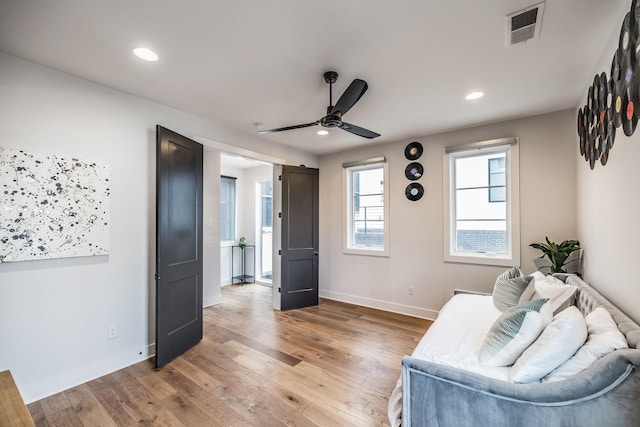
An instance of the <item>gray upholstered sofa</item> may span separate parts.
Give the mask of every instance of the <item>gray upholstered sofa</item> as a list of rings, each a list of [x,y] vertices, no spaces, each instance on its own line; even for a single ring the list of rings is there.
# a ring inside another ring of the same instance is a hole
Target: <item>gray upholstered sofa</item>
[[[566,278],[567,283],[578,287],[575,304],[585,316],[600,305],[607,310],[626,338],[629,348],[616,350],[603,357],[588,368],[567,379],[555,382],[520,384],[492,378],[463,369],[406,356],[402,362],[401,389],[397,389],[390,399],[390,423],[395,426],[544,426],[640,426],[640,326],[614,306],[593,288],[576,276]],[[403,406],[393,408],[401,402]]]

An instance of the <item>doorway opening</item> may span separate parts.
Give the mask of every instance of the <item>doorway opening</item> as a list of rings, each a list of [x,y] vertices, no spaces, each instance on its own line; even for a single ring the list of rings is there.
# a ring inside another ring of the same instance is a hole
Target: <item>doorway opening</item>
[[[254,283],[271,286],[273,274],[273,258],[272,220],[273,214],[272,193],[273,165],[269,163],[231,154],[220,152],[220,182],[225,181],[233,183],[234,191],[223,191],[224,187],[221,184],[220,213],[221,236],[220,247],[220,286]]]

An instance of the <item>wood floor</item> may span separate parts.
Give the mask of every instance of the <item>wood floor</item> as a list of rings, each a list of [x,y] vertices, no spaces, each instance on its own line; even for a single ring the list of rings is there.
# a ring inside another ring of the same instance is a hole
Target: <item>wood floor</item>
[[[223,303],[204,310],[204,338],[198,345],[173,361],[159,372],[154,371],[150,360],[132,366],[28,405],[36,426],[125,426],[142,425],[165,426],[366,426],[388,425],[386,413],[388,398],[399,376],[402,356],[410,353],[431,322],[424,320],[323,299],[318,307],[281,312],[271,310],[271,289],[258,285],[223,287]]]

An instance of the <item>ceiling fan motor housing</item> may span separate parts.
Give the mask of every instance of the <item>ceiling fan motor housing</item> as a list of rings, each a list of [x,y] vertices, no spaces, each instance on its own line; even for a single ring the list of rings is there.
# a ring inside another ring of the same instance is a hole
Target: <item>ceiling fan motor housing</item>
[[[341,116],[338,114],[329,114],[321,119],[320,124],[324,127],[330,128],[339,127],[342,123]]]

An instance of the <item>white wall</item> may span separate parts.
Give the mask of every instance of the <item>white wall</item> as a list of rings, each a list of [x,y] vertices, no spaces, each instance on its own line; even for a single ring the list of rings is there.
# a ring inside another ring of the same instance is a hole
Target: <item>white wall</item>
[[[220,260],[221,249],[220,244],[220,228],[219,224],[220,210],[220,186],[211,184],[219,182],[220,172],[220,154],[216,150],[205,148],[203,158],[203,227],[204,231],[203,236],[203,306],[206,307],[223,302],[220,289],[221,263],[214,260]]]
[[[317,157],[227,128],[201,118],[86,81],[0,52],[0,146],[38,153],[75,157],[111,164],[111,252],[109,256],[36,261],[0,265],[0,370],[11,369],[26,402],[32,401],[143,359],[153,352],[154,332],[155,148],[155,125],[159,124],[189,137],[197,135],[219,142],[282,158],[289,164],[317,165]],[[215,207],[220,202],[217,188],[205,188],[205,249],[204,303],[214,303],[219,296],[219,254],[214,246],[219,244],[219,228]],[[107,324],[118,324],[118,338],[111,340],[106,339]],[[205,165],[217,164],[217,153],[205,152]],[[205,179],[220,172],[213,167],[205,172]]]
[[[413,139],[422,143],[425,149],[420,161],[426,172],[419,181],[425,188],[425,196],[417,202],[408,201],[403,192],[409,182],[404,175],[404,170],[409,161],[404,158],[404,149],[409,140],[380,145],[368,145],[358,150],[320,156],[320,296],[433,319],[456,287],[491,292],[496,276],[505,268],[448,263],[443,262],[443,147],[511,136],[520,136],[521,264],[525,272],[534,271],[532,259],[540,254],[528,247],[529,243],[541,241],[546,235],[556,241],[576,237],[574,118],[572,110]],[[343,217],[342,163],[370,158],[387,155],[390,167],[390,227],[390,258],[351,255],[342,253]],[[407,295],[409,286],[414,287],[414,296]]]
[[[618,128],[613,149],[610,153],[607,165],[603,166],[598,162],[592,171],[589,166],[580,156],[579,151],[577,131],[573,131],[574,156],[577,160],[577,187],[578,237],[584,249],[584,276],[595,288],[618,306],[635,321],[640,322],[640,282],[636,277],[636,267],[640,266],[640,193],[637,186],[640,181],[640,130],[636,130],[633,136],[628,137],[623,134],[622,128]],[[611,62],[618,43],[620,29],[625,13],[621,13],[618,27],[613,28],[608,45],[592,75],[603,72],[610,76]],[[585,105],[587,91],[593,80],[584,82],[584,94],[573,116],[576,122],[577,109]]]

